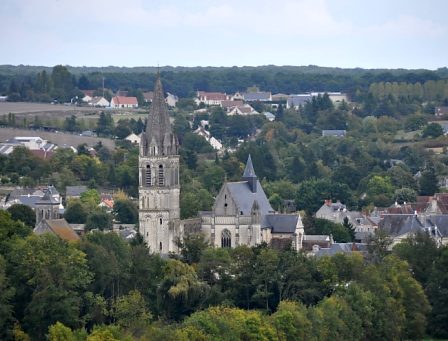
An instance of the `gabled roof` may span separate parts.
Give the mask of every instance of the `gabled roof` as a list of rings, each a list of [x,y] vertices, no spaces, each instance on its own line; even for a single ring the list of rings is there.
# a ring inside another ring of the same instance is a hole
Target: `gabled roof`
[[[254,202],[257,201],[260,210],[260,214],[263,215],[274,212],[264,191],[259,181],[256,180],[257,185],[256,188],[257,189],[255,193],[252,192],[250,187],[247,181],[235,182],[226,183],[225,185],[240,211],[243,212],[243,215],[250,215]]]
[[[88,190],[87,186],[66,186],[66,197],[79,197],[80,195]]]
[[[267,101],[271,100],[271,93],[269,92],[246,92],[248,93],[244,93],[244,100],[247,101]]]
[[[387,232],[391,237],[400,236],[412,232],[416,232],[420,231],[424,229],[423,225],[416,215],[412,214],[384,214],[379,224],[379,228]]]
[[[34,230],[35,234],[41,234],[50,232],[53,233],[63,240],[70,241],[79,240],[79,237],[70,226],[65,219],[55,219],[51,220],[43,220],[41,223],[46,225],[46,228],[39,228],[40,223]]]
[[[262,222],[262,227],[267,228],[271,228],[272,233],[294,233],[300,216],[289,214],[291,215],[285,214],[266,214]]]
[[[136,97],[135,97],[116,96],[112,98],[112,101],[115,103],[113,104],[122,105],[138,105],[138,102]]]
[[[230,108],[242,106],[244,105],[243,101],[239,100],[224,100],[222,101],[221,102],[221,106],[224,108]]]
[[[227,96],[225,93],[215,92],[198,91],[197,94],[198,97],[204,97],[205,100],[224,101],[227,100]]]

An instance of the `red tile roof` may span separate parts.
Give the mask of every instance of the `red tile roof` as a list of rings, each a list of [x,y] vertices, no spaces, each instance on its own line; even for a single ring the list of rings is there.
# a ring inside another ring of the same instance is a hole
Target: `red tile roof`
[[[121,96],[117,96],[112,99],[116,105],[138,105],[138,102],[136,97],[129,97]]]

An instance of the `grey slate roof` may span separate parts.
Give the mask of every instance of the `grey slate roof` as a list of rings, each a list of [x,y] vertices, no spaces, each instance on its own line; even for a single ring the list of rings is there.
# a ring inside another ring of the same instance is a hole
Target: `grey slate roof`
[[[247,92],[249,93],[244,93],[244,100],[247,101],[270,101],[271,99],[271,93],[269,92]]]
[[[252,207],[255,201],[258,203],[261,215],[265,215],[274,211],[270,204],[262,187],[259,181],[257,180],[256,192],[254,194],[251,190],[247,181],[234,182],[228,183],[226,185],[232,197],[240,211],[242,211],[244,215],[250,215]]]
[[[367,252],[367,244],[361,243],[335,243],[330,246],[330,248],[322,248],[317,252],[315,256],[317,257],[328,256],[332,256],[339,253],[351,253],[355,251]]]
[[[379,227],[387,232],[391,237],[402,235],[411,232],[415,232],[420,231],[424,229],[423,225],[416,215],[412,214],[392,214],[388,215],[386,214],[380,222]]]
[[[440,233],[442,237],[448,237],[448,215],[431,215],[428,220],[433,226],[437,226],[437,229]]]
[[[36,203],[41,200],[41,196],[33,195],[20,195],[17,199],[21,204],[34,208],[36,207]]]
[[[255,170],[254,172],[253,164],[251,159],[251,155],[249,154],[245,169],[243,175],[243,179],[246,178],[256,177]]]
[[[294,215],[278,214],[266,214],[262,222],[262,227],[271,228],[272,233],[294,233],[295,231],[299,216]]]
[[[88,190],[87,186],[67,186],[66,189],[66,197],[79,197],[80,195]]]
[[[345,137],[346,133],[346,130],[322,130],[322,136],[328,136],[341,137]]]
[[[287,106],[289,107],[293,106],[295,107],[303,105],[306,103],[311,101],[312,99],[312,95],[310,94],[302,94],[300,95],[290,95],[287,100]]]

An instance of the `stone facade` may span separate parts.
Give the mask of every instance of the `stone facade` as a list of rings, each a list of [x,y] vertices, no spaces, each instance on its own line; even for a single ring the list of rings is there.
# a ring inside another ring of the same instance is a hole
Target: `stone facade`
[[[141,136],[139,158],[139,215],[140,231],[151,252],[165,254],[178,251],[175,240],[182,235],[180,231],[180,217],[179,194],[180,196],[178,141],[170,126],[168,111],[166,106],[162,84],[158,75],[155,86],[154,96],[147,123],[146,130]]]

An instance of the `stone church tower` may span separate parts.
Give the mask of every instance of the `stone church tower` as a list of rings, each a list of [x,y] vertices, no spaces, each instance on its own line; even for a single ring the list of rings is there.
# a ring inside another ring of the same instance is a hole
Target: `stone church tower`
[[[171,129],[168,112],[163,89],[159,73],[156,80],[153,99],[147,122],[146,129],[141,136],[139,158],[139,219],[140,231],[151,252],[165,254],[178,251],[174,241],[180,234],[180,212],[179,197],[180,193],[179,174],[179,159],[178,150],[179,146],[177,138]]]

